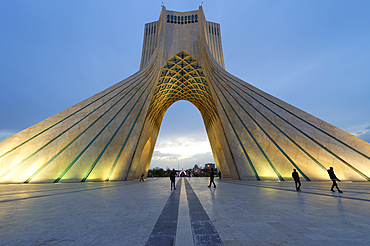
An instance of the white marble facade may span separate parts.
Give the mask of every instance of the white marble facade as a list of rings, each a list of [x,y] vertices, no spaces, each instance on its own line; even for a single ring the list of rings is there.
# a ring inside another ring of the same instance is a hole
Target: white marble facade
[[[221,40],[221,30],[219,24],[206,21],[202,7],[195,11],[183,12],[169,11],[163,7],[159,20],[145,25],[142,57],[140,70],[130,77],[99,93],[57,114],[0,142],[0,183],[105,181],[112,180],[128,180],[137,178],[148,170],[162,119],[167,109],[177,100],[187,100],[194,104],[201,112],[217,166],[222,172],[224,177],[247,180],[290,180],[293,167],[307,180],[328,180],[327,169],[332,166],[340,179],[347,180],[370,181],[370,144],[260,90],[228,73],[225,69]]]

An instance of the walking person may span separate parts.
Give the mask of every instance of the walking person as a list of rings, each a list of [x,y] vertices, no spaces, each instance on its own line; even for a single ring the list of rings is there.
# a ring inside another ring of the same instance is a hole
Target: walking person
[[[219,179],[221,179],[221,171],[219,171],[218,175],[219,173]]]
[[[334,189],[334,187],[336,187],[339,193],[343,193],[338,187],[337,182],[335,181],[340,181],[336,176],[334,172],[333,167],[331,167],[329,168],[331,169],[327,170],[330,178],[333,182],[332,186],[330,190],[330,191],[335,192]]]
[[[213,183],[215,189],[216,187],[214,180],[214,172],[213,168],[211,168],[210,175],[210,183],[208,187],[211,187],[212,183]]]
[[[140,182],[143,181],[144,183],[144,174],[142,174],[140,178]]]
[[[175,182],[176,172],[174,168],[170,174],[171,186],[171,191],[172,189],[176,190],[175,186]]]
[[[301,188],[301,184],[299,175],[297,171],[295,170],[297,169],[293,169],[292,176],[295,182],[295,186],[297,191],[301,191],[300,186]]]

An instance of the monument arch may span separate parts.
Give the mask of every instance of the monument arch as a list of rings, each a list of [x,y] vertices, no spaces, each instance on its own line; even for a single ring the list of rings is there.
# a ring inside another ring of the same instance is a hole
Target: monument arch
[[[201,113],[217,166],[222,172],[224,177],[247,180],[290,180],[293,167],[306,180],[328,180],[327,170],[331,165],[335,168],[337,176],[343,180],[370,181],[370,144],[262,91],[232,75],[225,70],[222,46],[220,25],[206,20],[202,7],[195,11],[181,12],[171,11],[163,7],[158,21],[145,24],[141,64],[138,72],[128,78],[81,102],[0,142],[0,183],[56,182],[72,182],[126,180],[137,178],[148,170],[161,123],[165,112],[177,100],[187,100],[196,106]]]

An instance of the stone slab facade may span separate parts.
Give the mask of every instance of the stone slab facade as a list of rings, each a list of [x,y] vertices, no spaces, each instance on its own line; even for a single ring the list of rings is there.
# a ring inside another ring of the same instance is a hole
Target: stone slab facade
[[[0,142],[0,182],[5,183],[101,181],[128,180],[138,178],[148,170],[163,117],[167,109],[177,100],[186,100],[194,104],[202,115],[217,167],[221,170],[223,177],[247,180],[291,180],[292,169],[296,169],[304,180],[328,180],[328,168],[333,166],[338,178],[345,180],[370,181],[370,144],[260,90],[230,74],[225,70],[222,47],[220,25],[206,20],[201,6],[197,11],[182,12],[170,11],[163,7],[158,21],[145,24],[141,66],[137,73],[105,90],[57,114]]]

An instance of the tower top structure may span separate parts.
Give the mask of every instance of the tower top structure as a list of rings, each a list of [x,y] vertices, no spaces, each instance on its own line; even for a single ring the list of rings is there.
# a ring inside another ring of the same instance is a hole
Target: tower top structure
[[[220,66],[225,68],[222,48],[220,24],[208,21],[205,18],[202,6],[197,10],[182,12],[167,10],[163,5],[159,19],[160,20],[145,24],[143,45],[140,69],[149,63],[151,57],[154,54],[163,56],[163,63],[171,57],[175,55],[180,50],[182,50],[196,58],[201,64],[202,62],[201,40],[205,41],[209,50],[213,57]]]

